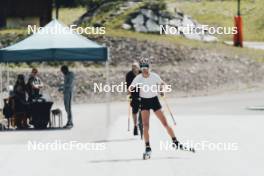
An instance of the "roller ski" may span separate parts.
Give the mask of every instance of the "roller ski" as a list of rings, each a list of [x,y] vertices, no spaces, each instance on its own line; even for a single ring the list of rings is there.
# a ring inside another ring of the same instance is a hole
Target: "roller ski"
[[[195,149],[193,148],[189,148],[179,143],[179,141],[174,141],[173,143],[174,145],[172,146],[174,146],[176,150],[188,151],[194,153],[195,153]]]
[[[151,149],[149,146],[147,148],[146,146],[146,150],[143,154],[143,160],[147,160],[151,158]]]

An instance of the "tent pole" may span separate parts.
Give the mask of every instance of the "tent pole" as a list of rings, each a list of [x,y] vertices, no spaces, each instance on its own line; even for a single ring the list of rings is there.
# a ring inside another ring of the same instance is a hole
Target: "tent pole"
[[[0,107],[3,107],[2,101],[3,99],[3,84],[2,71],[2,62],[0,65],[0,95],[1,93],[0,99],[1,97],[0,102]]]
[[[110,100],[111,102],[110,97],[110,92],[107,92],[106,95],[107,102],[106,107],[106,114],[107,112],[106,117],[107,117],[106,122],[106,126],[107,128],[110,124],[111,122],[111,113],[110,104],[111,106],[110,102],[111,104]],[[106,68],[106,83],[108,86],[110,82],[109,79],[109,67],[110,55],[110,51],[111,50],[107,49],[107,60],[105,64]]]
[[[7,61],[6,65],[7,69],[7,91],[9,92],[10,76],[9,71],[9,65]]]

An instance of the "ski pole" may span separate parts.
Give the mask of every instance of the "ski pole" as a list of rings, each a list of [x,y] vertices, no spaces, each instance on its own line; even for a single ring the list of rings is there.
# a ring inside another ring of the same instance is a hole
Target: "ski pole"
[[[131,111],[131,107],[130,106],[131,100],[129,100],[128,107],[128,131],[130,131],[130,121]]]
[[[162,97],[169,112],[173,121],[174,125],[176,125],[176,122],[171,110],[169,106],[165,97],[166,96],[160,96]]]

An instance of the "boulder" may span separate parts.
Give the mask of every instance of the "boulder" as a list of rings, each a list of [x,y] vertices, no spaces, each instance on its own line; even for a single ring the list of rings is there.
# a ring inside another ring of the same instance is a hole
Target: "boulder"
[[[173,26],[177,26],[177,27],[182,25],[182,24],[181,20],[177,19],[173,19],[169,21],[169,25]]]
[[[130,21],[134,24],[139,25],[143,25],[144,23],[144,16],[141,14],[139,14],[135,17],[137,18],[135,18]]]
[[[188,39],[195,40],[202,40],[202,35],[201,35],[194,33],[183,33],[184,37]]]
[[[169,24],[169,20],[170,19],[166,18],[159,17],[159,25],[165,25]]]
[[[192,21],[194,20],[190,20],[192,19],[187,16],[184,16],[182,22],[182,26],[187,27],[194,27],[197,25]]]
[[[161,28],[161,34],[172,35],[180,35],[180,33],[177,28],[178,27],[167,25],[163,25]]]
[[[133,26],[136,32],[148,32],[147,28],[142,24],[134,24],[134,26]]]
[[[175,13],[173,14],[169,12],[164,10],[160,10],[156,11],[152,9],[144,7],[131,15],[129,19],[126,23],[122,25],[122,28],[128,30],[132,29],[137,32],[141,32],[160,33],[161,27],[162,25],[163,32],[160,34],[164,34],[165,26],[166,28],[166,34],[176,35],[180,35],[189,39],[196,40],[200,40],[208,42],[218,41],[216,37],[208,35],[207,30],[200,24],[189,16],[184,14],[184,13],[177,9],[175,9]]]
[[[148,31],[151,32],[159,32],[160,30],[160,26],[154,21],[150,19],[148,21],[147,19],[146,26]]]
[[[158,19],[157,15],[155,15],[153,11],[149,9],[141,9],[141,13],[146,16],[146,17],[155,21],[159,20]]]
[[[132,28],[131,25],[130,25],[126,23],[124,23],[123,25],[122,23],[122,28],[126,30],[130,30]]]
[[[167,18],[171,19],[172,17],[172,16],[169,12],[165,11],[160,11],[159,14],[160,17]]]
[[[182,19],[183,19],[184,15],[184,13],[182,12],[177,12],[175,15],[175,17]]]
[[[217,37],[210,35],[202,35],[202,38],[201,39],[206,42],[216,42],[218,40]]]

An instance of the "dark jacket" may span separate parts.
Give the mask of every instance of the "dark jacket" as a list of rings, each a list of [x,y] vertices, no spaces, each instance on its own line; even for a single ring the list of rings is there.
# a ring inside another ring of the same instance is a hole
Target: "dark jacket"
[[[126,74],[126,79],[127,87],[128,89],[134,79],[137,75],[136,76],[132,70],[130,71]],[[139,97],[139,91],[136,91],[131,93],[132,99],[138,99]]]

